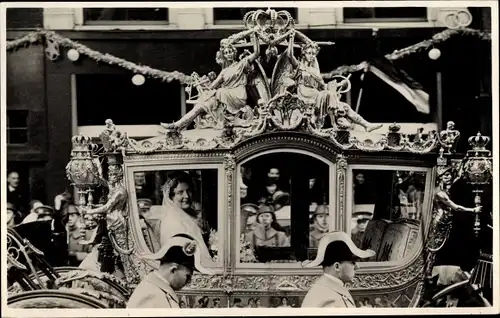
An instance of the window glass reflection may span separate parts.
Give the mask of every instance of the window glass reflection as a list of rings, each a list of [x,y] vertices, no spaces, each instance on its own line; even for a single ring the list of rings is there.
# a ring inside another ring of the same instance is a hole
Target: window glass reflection
[[[359,248],[376,250],[377,255],[365,261],[392,261],[401,260],[411,253],[416,241],[423,211],[424,196],[425,190],[426,172],[414,171],[368,170],[353,170],[353,194],[351,228],[352,239]]]
[[[252,262],[262,263],[271,262],[293,262],[308,259],[317,247],[317,242],[328,229],[330,222],[328,195],[329,187],[329,166],[318,159],[306,155],[294,153],[280,153],[260,156],[240,166],[239,182],[240,198],[240,261],[245,263]],[[303,166],[305,169],[296,169]]]

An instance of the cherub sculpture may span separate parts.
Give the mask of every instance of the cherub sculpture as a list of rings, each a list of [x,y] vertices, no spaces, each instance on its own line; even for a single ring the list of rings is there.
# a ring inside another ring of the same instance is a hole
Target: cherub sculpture
[[[124,151],[128,141],[126,133],[121,133],[111,119],[107,119],[105,122],[105,126],[106,126],[105,130],[101,133],[100,138],[106,151],[112,152],[119,151]]]
[[[248,74],[252,67],[252,63],[256,61],[260,52],[260,47],[254,30],[249,34],[255,51],[249,54],[243,54],[238,61],[237,49],[231,40],[225,39],[221,41],[221,45],[216,58],[217,62],[222,66],[222,70],[215,80],[211,82],[206,92],[199,97],[198,102],[191,111],[178,121],[172,124],[160,124],[167,129],[182,129],[189,125],[194,119],[203,114],[208,114],[214,117],[219,124],[229,121],[234,121],[240,114],[247,104],[247,95],[246,86],[248,83]],[[269,98],[267,95],[263,97]]]
[[[455,129],[455,123],[452,121],[448,121],[447,124],[446,130],[441,131],[441,132],[439,136],[440,137],[441,145],[444,147],[448,154],[452,152],[451,151],[460,135],[459,131]]]
[[[309,40],[301,47],[301,58],[297,59],[293,53],[295,32],[291,32],[288,49],[286,55],[282,55],[281,59],[288,59],[287,63],[283,61],[277,61],[285,64],[290,63],[292,67],[283,66],[289,70],[288,74],[282,73],[283,80],[273,79],[274,82],[281,86],[278,90],[286,90],[295,83],[298,97],[306,104],[313,106],[318,114],[319,120],[322,120],[326,114],[330,115],[332,121],[332,125],[337,125],[341,128],[346,129],[351,127],[349,121],[361,125],[368,132],[381,128],[383,125],[370,123],[358,114],[346,103],[341,102],[337,89],[339,85],[336,81],[326,84],[321,75],[318,62],[316,57],[319,52],[319,46],[314,42]]]

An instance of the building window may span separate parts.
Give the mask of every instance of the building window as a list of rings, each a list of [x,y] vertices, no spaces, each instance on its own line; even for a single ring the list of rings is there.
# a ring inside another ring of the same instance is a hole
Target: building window
[[[26,144],[28,141],[28,117],[29,111],[25,110],[7,110],[7,144]]]
[[[85,24],[96,24],[100,25],[107,24],[168,24],[168,8],[87,8],[83,10]]]
[[[177,82],[165,83],[148,77],[144,84],[139,86],[134,85],[131,80],[132,75],[101,74],[76,75],[77,126],[102,126],[107,118],[112,119],[116,125],[157,125],[161,122],[173,122],[181,117],[181,85]]]
[[[238,8],[229,7],[225,8],[214,8],[213,11],[214,24],[238,24],[243,23],[243,18],[246,13],[252,11],[258,10],[263,8]],[[297,23],[297,8],[271,8],[277,11],[288,11]]]
[[[344,8],[343,11],[344,22],[395,22],[427,22],[427,8],[423,7],[382,7],[372,8],[364,7],[362,8]]]
[[[6,21],[7,29],[28,29],[43,28],[43,8],[7,8],[6,13]]]

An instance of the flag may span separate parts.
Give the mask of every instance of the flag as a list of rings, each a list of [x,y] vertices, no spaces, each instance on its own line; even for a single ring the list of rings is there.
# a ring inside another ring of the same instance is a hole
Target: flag
[[[417,111],[427,114],[430,114],[429,94],[425,92],[421,84],[412,79],[406,72],[397,69],[392,62],[385,58],[375,58],[368,66],[368,70],[392,87],[405,97],[410,102],[416,107]]]

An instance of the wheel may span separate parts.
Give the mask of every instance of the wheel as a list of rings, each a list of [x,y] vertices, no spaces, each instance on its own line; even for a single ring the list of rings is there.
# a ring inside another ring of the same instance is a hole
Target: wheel
[[[441,290],[432,297],[432,302],[424,307],[491,307],[491,305],[482,295],[478,288],[470,284],[469,280],[465,280],[454,284],[447,287]]]
[[[108,308],[124,308],[130,295],[130,291],[127,287],[126,283],[110,274],[93,272],[75,267],[57,267],[53,269],[59,275],[58,284],[55,290],[74,290],[89,296],[94,297],[100,301],[105,302]],[[16,285],[9,287],[9,294],[17,294],[24,292]],[[47,282],[48,278],[42,271],[36,272],[43,283]],[[36,279],[33,273],[29,278]]]
[[[92,297],[78,294],[72,292],[56,290],[39,290],[35,291],[29,291],[14,295],[7,299],[7,304],[9,308],[22,308],[26,309],[47,308],[60,308],[83,309],[104,309],[109,307],[106,304]]]

